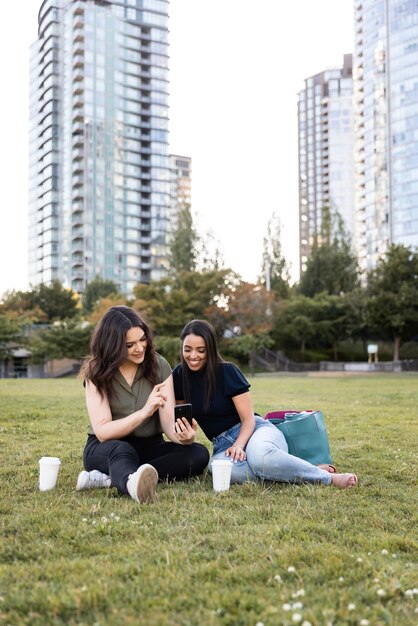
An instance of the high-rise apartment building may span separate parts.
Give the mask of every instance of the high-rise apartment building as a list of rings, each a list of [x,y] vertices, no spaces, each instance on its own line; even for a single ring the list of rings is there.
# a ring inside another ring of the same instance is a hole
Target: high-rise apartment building
[[[191,207],[191,173],[192,161],[190,157],[177,155],[169,155],[171,179],[170,180],[170,227],[176,223],[179,210],[186,206]]]
[[[418,0],[354,0],[355,46],[353,69],[356,123],[356,201],[358,220],[357,246],[361,268],[367,270],[373,268],[392,242],[412,247],[418,246]]]
[[[98,276],[115,281],[124,294],[130,295],[136,283],[160,278],[167,269],[166,239],[170,201],[170,171],[168,153],[168,1],[162,0],[44,0],[39,11],[37,41],[31,46],[30,92],[29,257],[29,281],[34,285],[58,279],[65,285],[82,292],[87,282]]]
[[[299,92],[298,105],[299,171],[299,181],[300,269],[303,274],[315,238],[320,237],[322,217],[324,208],[328,208],[333,212],[338,211],[344,221],[345,228],[355,246],[354,167],[353,153],[354,149],[354,128],[352,98],[352,54],[346,54],[342,68],[328,69],[306,79],[304,88]]]

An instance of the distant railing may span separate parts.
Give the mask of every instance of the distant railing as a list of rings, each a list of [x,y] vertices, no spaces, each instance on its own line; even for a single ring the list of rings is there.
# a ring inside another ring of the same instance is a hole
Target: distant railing
[[[250,366],[251,370],[260,369],[267,371],[303,372],[306,371],[315,371],[319,370],[319,363],[300,363],[292,360],[287,357],[280,351],[276,352],[266,348],[259,349],[261,350],[251,352],[250,357]]]

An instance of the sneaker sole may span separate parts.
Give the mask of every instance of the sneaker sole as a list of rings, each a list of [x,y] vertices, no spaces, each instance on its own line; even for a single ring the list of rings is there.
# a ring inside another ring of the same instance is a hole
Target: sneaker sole
[[[77,481],[76,487],[76,491],[80,491],[85,490],[88,488],[89,481],[88,478],[88,474],[86,471],[82,471],[79,475]]]
[[[158,481],[158,474],[156,470],[153,466],[150,465],[144,468],[138,481],[137,490],[137,494],[139,502],[144,503],[153,503],[157,501],[158,497],[156,492],[156,488]]]

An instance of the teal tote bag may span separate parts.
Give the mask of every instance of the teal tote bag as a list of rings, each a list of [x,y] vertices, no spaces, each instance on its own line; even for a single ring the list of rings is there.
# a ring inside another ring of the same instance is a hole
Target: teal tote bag
[[[288,447],[289,453],[305,460],[315,465],[322,464],[331,464],[332,462],[327,433],[322,412],[320,411],[305,411],[299,412],[285,413],[284,419],[280,419],[274,420],[274,425],[282,431],[285,437]]]

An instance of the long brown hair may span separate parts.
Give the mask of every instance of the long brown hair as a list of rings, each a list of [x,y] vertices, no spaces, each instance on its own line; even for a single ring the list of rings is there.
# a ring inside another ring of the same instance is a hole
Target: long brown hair
[[[157,362],[152,332],[149,327],[136,311],[126,306],[113,306],[107,311],[94,329],[90,342],[90,353],[83,365],[80,372],[80,377],[93,383],[102,397],[106,395],[109,400],[112,396],[112,381],[118,368],[127,358],[126,334],[132,327],[138,327],[143,330],[147,343],[144,361],[143,360],[144,375],[154,386],[157,381]]]
[[[182,342],[181,351],[182,375],[183,389],[184,399],[190,402],[190,385],[189,368],[183,356],[183,344],[185,339],[188,335],[193,334],[202,337],[206,345],[206,353],[207,359],[203,374],[204,378],[204,411],[208,410],[212,399],[215,393],[216,383],[216,376],[219,363],[224,362],[218,350],[215,330],[209,322],[202,320],[191,320],[183,329],[180,336]]]

